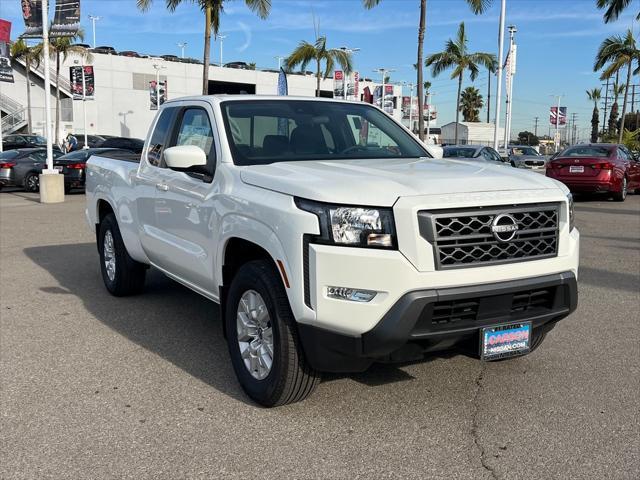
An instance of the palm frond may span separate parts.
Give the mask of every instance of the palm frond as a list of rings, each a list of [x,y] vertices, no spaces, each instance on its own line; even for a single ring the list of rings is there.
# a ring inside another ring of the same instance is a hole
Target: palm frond
[[[472,11],[477,15],[485,12],[490,6],[492,4],[492,0],[467,0],[467,2]]]
[[[379,4],[381,0],[363,0],[363,5],[365,9],[371,9],[378,5]]]
[[[620,15],[632,2],[632,0],[597,0],[596,4],[598,9],[605,10],[604,15],[604,19],[605,23],[610,23],[618,19]],[[636,19],[640,19],[640,12],[636,18]]]
[[[262,19],[266,19],[270,13],[271,7],[271,0],[245,0],[247,7],[252,11],[256,13]]]
[[[302,71],[309,62],[317,57],[317,50],[315,46],[305,41],[301,41],[298,46],[289,56],[285,61],[285,67],[289,72],[299,65]]]
[[[339,63],[346,74],[350,74],[353,69],[352,60],[352,54],[347,51],[339,49],[332,49],[328,51],[328,52],[333,59]]]

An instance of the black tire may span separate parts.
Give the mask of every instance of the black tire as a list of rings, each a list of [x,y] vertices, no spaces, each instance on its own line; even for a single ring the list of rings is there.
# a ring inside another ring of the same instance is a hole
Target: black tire
[[[107,289],[113,296],[126,296],[136,294],[141,292],[143,288],[146,274],[147,266],[132,259],[129,255],[125,246],[114,214],[110,213],[104,217],[99,226],[98,245],[102,278]],[[105,237],[110,233],[111,235],[115,262],[113,278],[110,278],[105,262]]]
[[[546,337],[547,333],[548,332],[539,332],[541,331],[535,332],[534,330],[533,336],[531,340],[530,351],[531,352],[535,351],[542,343]]]
[[[622,183],[620,192],[618,192],[614,193],[612,197],[613,197],[614,201],[620,202],[624,202],[626,198],[628,191],[627,192],[628,185],[628,181],[626,177],[624,177]]]
[[[262,260],[250,262],[241,267],[232,281],[226,301],[225,315],[227,342],[233,367],[240,384],[248,396],[260,405],[267,407],[279,406],[300,401],[308,397],[314,390],[320,381],[320,376],[307,362],[299,339],[295,320],[291,310],[285,290],[279,275],[271,262]],[[269,314],[268,323],[271,329],[273,341],[273,360],[269,371],[265,378],[261,379],[254,378],[245,364],[240,352],[237,323],[238,308],[242,296],[249,291],[257,292],[263,300]]]
[[[26,174],[23,180],[24,189],[25,191],[34,193],[39,191],[39,176],[36,172],[31,172]]]
[[[72,188],[69,186],[65,185],[64,189],[65,195],[69,195],[71,192]]]

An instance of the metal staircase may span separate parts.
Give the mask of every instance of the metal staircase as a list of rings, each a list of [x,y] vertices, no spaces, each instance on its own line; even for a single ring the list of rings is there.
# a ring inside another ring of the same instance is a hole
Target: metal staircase
[[[2,111],[6,112],[6,115],[2,117],[1,125],[2,133],[4,136],[12,133],[27,125],[27,109],[21,104],[3,94],[0,94],[0,105]]]
[[[58,81],[59,87],[61,92],[70,97],[71,95],[71,87],[69,81],[64,77],[64,72],[68,73],[68,69],[62,67]],[[42,79],[44,79],[44,66],[42,61],[38,66],[31,65],[30,70],[31,74],[35,74]],[[50,67],[49,72],[50,72],[51,86],[54,89],[56,85],[56,72],[55,67]],[[26,68],[26,62],[20,58],[15,60],[20,64]]]

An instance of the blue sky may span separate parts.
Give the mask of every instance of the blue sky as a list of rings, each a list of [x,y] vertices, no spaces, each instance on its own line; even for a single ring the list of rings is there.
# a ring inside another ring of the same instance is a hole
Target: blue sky
[[[415,79],[414,69],[419,5],[418,0],[383,0],[375,10],[365,11],[358,0],[274,0],[270,18],[263,21],[246,8],[242,0],[229,0],[220,30],[228,36],[224,42],[224,62],[238,60],[257,63],[260,68],[275,68],[277,55],[287,55],[302,39],[314,41],[313,18],[319,22],[321,33],[327,35],[330,46],[359,47],[354,63],[363,76],[378,78],[372,70],[379,67],[393,68],[392,81],[411,81]],[[576,113],[583,136],[587,135],[592,109],[584,90],[600,85],[599,77],[592,72],[593,59],[600,42],[607,36],[621,33],[633,26],[638,33],[638,23],[633,23],[634,13],[640,11],[640,0],[635,0],[628,12],[615,23],[605,25],[594,0],[507,0],[507,24],[517,25],[518,71],[514,86],[513,128],[516,132],[524,129],[533,130],[534,117],[540,117],[539,133],[546,133],[548,128],[548,109],[552,94],[564,94],[569,114]],[[97,44],[114,46],[118,50],[131,50],[151,54],[179,54],[178,42],[187,42],[187,56],[202,57],[203,15],[187,1],[172,14],[165,9],[163,0],[155,0],[153,8],[147,14],[137,11],[135,0],[83,0],[83,24],[90,44],[91,26],[87,14],[102,16],[97,27]],[[464,0],[428,0],[427,31],[424,50],[427,54],[441,50],[446,40],[454,35],[460,22],[465,21],[472,51],[497,52],[498,0],[490,11],[480,16],[473,16]],[[446,73],[433,80],[434,104],[438,107],[441,124],[454,119],[456,85]],[[19,35],[22,29],[18,0],[0,0],[0,17],[14,22],[13,37]],[[474,83],[486,97],[487,74],[483,73]],[[212,43],[212,61],[219,59],[218,43]],[[637,104],[640,109],[640,87]],[[465,86],[472,83],[466,77]],[[640,85],[640,77],[633,82]]]

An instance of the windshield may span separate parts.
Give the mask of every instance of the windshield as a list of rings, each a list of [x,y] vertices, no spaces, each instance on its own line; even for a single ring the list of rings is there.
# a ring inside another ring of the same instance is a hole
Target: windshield
[[[517,156],[538,156],[540,155],[536,150],[531,147],[513,147],[513,154]]]
[[[569,148],[562,153],[561,157],[593,157],[606,158],[610,156],[613,151],[613,149],[609,147],[587,146],[582,146],[578,147],[573,147]]]
[[[398,125],[387,115],[378,109],[368,105],[336,102],[293,100],[254,100],[248,101],[227,101],[222,103],[222,112],[235,165],[268,164],[278,162],[308,160],[337,160],[391,158],[414,158],[431,156],[411,135]]]
[[[475,148],[467,148],[449,147],[445,147],[443,153],[443,157],[448,158],[471,158],[475,156],[476,150]]]

